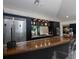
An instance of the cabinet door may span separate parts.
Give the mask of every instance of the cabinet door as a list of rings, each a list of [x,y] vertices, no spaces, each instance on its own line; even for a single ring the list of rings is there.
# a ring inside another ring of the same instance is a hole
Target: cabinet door
[[[49,34],[52,34],[53,36],[53,28],[54,30],[53,26],[53,22],[49,22]]]
[[[49,27],[49,34],[52,34],[54,36],[59,36],[60,34],[60,24],[61,23],[52,21],[48,23],[50,24]]]
[[[15,41],[17,42],[21,41],[25,41],[26,39],[26,21],[16,20],[14,20],[14,24],[13,27],[14,33],[13,33]]]
[[[3,43],[5,44],[9,41],[11,40],[11,33],[12,21],[11,19],[4,19],[3,22]]]
[[[59,22],[54,22],[53,25],[54,30],[54,34],[55,36],[59,36],[60,34],[60,26]]]
[[[70,28],[72,28],[74,36],[75,34],[76,36],[76,24],[70,24]]]

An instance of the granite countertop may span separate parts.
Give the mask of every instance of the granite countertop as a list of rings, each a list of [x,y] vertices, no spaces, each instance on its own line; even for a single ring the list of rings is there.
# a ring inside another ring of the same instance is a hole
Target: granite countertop
[[[3,51],[3,55],[5,56],[18,54],[22,53],[26,53],[30,51],[33,51],[46,48],[52,47],[63,44],[67,43],[71,41],[71,39],[74,39],[72,38],[71,38],[67,37],[69,38],[61,37],[47,37],[49,38],[44,38],[36,40],[27,41],[21,42],[16,43],[17,46],[14,48],[5,48]]]

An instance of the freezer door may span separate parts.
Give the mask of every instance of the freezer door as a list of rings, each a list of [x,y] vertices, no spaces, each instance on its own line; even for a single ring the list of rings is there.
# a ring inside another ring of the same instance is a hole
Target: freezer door
[[[11,30],[12,20],[10,19],[4,19],[3,22],[3,43],[5,44],[9,41],[11,40]]]
[[[13,24],[14,22],[13,28],[14,32],[13,30],[13,35],[14,39],[16,42],[25,41],[26,39],[26,20],[23,21],[19,20],[14,20]]]

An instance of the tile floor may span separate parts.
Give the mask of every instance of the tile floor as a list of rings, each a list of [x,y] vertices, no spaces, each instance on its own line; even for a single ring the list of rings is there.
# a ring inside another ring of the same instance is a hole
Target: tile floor
[[[64,59],[76,59],[76,51],[71,51],[73,52],[69,53],[68,57]],[[54,57],[53,55],[52,59],[58,59],[56,57],[56,53],[54,51]],[[60,58],[59,57],[59,59],[60,59]]]
[[[66,59],[76,59],[76,51],[72,51]]]

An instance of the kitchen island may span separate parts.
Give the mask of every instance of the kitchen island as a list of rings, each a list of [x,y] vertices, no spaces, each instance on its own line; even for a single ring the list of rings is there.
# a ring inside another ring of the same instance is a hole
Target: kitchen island
[[[76,40],[75,39],[74,37],[70,38],[72,37],[61,37],[55,36],[57,37],[50,37],[41,39],[28,41],[20,42],[16,43],[17,46],[14,48],[4,48],[4,53],[3,51],[4,55],[3,53],[4,57],[4,59],[13,59],[11,58],[16,59],[18,58],[21,59],[23,58],[24,59],[24,58],[27,59],[52,59],[53,53],[55,49],[55,47],[65,44],[69,44],[72,40]]]

